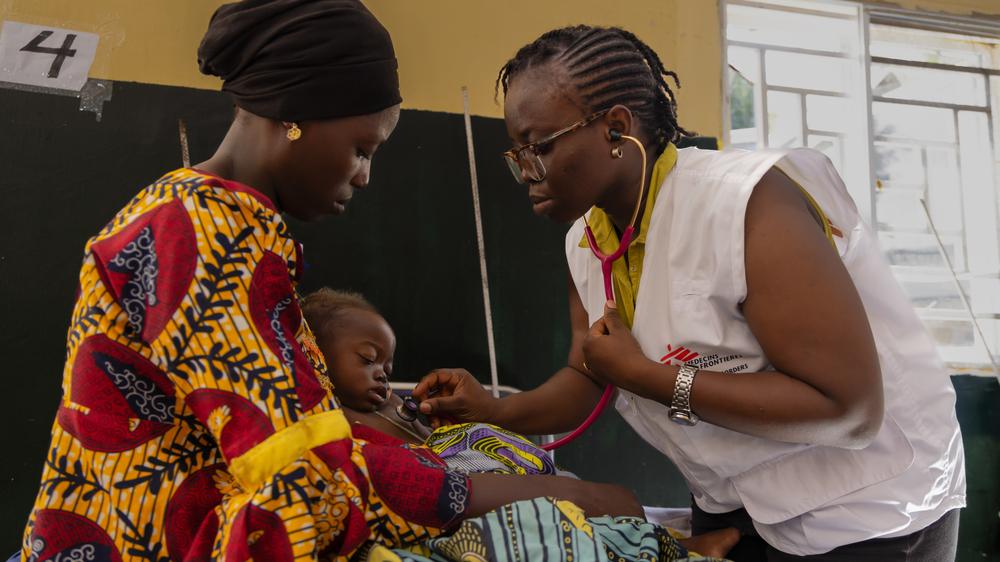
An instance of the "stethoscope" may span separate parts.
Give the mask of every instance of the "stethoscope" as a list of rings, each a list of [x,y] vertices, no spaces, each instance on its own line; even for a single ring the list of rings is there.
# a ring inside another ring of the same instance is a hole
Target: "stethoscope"
[[[629,225],[622,234],[618,248],[612,254],[606,254],[601,251],[585,215],[584,214],[585,234],[590,250],[600,262],[604,285],[606,300],[615,301],[612,280],[612,269],[614,262],[623,256],[633,241],[638,219],[638,212],[646,196],[646,168],[647,158],[644,146],[637,138],[612,130],[609,135],[612,141],[619,141],[623,139],[633,142],[638,148],[642,159],[642,171],[639,195]],[[553,442],[541,445],[542,449],[549,451],[563,446],[573,441],[589,428],[604,411],[614,395],[615,387],[611,384],[607,384],[596,406],[584,421],[570,433]],[[411,397],[406,397],[403,404],[397,408],[397,412],[403,420],[412,421],[416,419],[419,411],[417,401]],[[615,158],[621,158],[621,145],[611,151]]]
[[[643,145],[637,138],[623,134],[613,129],[610,134],[611,141],[618,141],[624,139],[631,141],[638,147],[642,160],[642,172],[639,195],[635,205],[629,225],[622,234],[617,250],[610,254],[605,254],[600,250],[586,216],[584,214],[585,230],[585,236],[591,251],[601,264],[606,300],[615,301],[612,280],[612,267],[614,262],[623,256],[632,242],[637,224],[639,210],[646,196],[646,167],[647,159],[645,150]],[[584,421],[572,432],[557,440],[540,446],[545,450],[551,450],[564,446],[577,438],[598,419],[610,402],[615,390],[613,384],[607,384],[597,405]],[[620,145],[611,152],[615,158],[621,158],[621,147]]]

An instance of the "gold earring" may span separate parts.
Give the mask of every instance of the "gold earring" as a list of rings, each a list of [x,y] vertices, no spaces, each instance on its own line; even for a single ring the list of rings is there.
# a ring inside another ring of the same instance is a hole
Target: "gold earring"
[[[301,138],[302,134],[301,130],[295,122],[289,124],[290,125],[286,133],[286,138],[290,141],[295,141]]]
[[[623,156],[621,145],[618,146],[611,150],[611,154],[613,158],[618,159],[622,158]]]

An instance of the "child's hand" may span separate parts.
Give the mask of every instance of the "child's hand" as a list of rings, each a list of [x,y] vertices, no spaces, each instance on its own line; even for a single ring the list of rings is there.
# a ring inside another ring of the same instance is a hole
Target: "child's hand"
[[[443,425],[443,418],[457,422],[492,422],[498,401],[465,369],[438,369],[425,376],[413,391],[413,396],[420,401],[420,411],[430,417],[432,427],[437,428]]]
[[[472,501],[466,513],[468,517],[479,516],[500,506],[518,501],[542,497],[551,497],[569,501],[582,509],[587,517],[598,517],[603,515],[644,518],[643,510],[634,493],[620,485],[591,482],[561,476],[547,475],[516,475],[489,473],[473,473],[469,475],[472,486]]]

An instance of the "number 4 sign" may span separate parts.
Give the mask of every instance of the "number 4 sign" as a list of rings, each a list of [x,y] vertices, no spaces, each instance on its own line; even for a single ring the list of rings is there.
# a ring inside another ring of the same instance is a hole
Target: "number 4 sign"
[[[44,26],[34,25],[10,21],[5,21],[0,29],[0,81],[37,86],[77,91],[83,87],[95,55],[99,38],[96,34]]]

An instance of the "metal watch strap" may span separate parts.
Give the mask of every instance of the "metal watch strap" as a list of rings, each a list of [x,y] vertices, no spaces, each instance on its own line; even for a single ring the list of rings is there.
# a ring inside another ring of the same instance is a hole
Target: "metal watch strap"
[[[679,368],[675,383],[673,398],[668,413],[669,418],[673,421],[680,424],[690,426],[695,425],[698,421],[697,416],[691,411],[690,404],[691,393],[693,382],[697,369],[688,365],[683,365]]]

